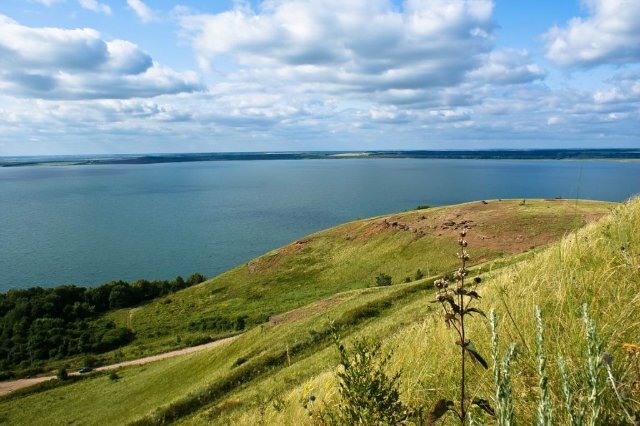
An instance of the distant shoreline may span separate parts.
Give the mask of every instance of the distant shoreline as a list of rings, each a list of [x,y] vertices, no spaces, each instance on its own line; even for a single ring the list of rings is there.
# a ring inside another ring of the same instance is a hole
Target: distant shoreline
[[[111,165],[120,164],[150,164],[213,161],[263,161],[267,160],[344,159],[471,159],[498,160],[590,160],[613,161],[640,161],[640,149],[540,149],[536,150],[473,150],[461,151],[457,150],[439,151],[340,151],[318,152],[282,152],[206,153],[117,155],[31,156],[0,157],[0,167],[43,166]]]

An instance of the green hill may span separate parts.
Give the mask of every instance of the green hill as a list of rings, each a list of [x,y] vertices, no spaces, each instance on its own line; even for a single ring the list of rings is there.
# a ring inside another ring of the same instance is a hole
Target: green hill
[[[403,282],[407,278],[414,279],[418,268],[427,276],[447,271],[455,266],[457,260],[450,255],[455,249],[458,227],[467,226],[473,230],[471,242],[476,249],[475,263],[527,251],[556,240],[569,231],[603,216],[613,204],[593,201],[557,200],[497,200],[486,203],[478,202],[419,210],[355,221],[307,236],[228,271],[204,283],[137,308],[120,310],[107,316],[121,326],[131,328],[137,334],[134,344],[114,353],[121,357],[130,358],[175,348],[187,342],[223,337],[269,321],[277,321],[277,315],[340,292],[372,286],[378,273],[382,272],[392,276],[393,284]]]
[[[134,310],[111,314],[123,321],[129,321],[145,348],[131,346],[131,353],[169,345],[179,333],[194,333],[192,324],[206,323],[207,319],[246,316],[246,325],[257,324],[227,346],[117,372],[121,379],[111,381],[106,375],[86,378],[71,384],[25,395],[5,398],[0,404],[0,420],[15,424],[76,423],[126,424],[137,419],[175,421],[190,424],[300,424],[307,418],[301,402],[313,393],[321,404],[330,404],[337,397],[334,377],[337,356],[328,336],[328,319],[334,319],[349,339],[355,336],[369,336],[384,342],[386,348],[395,348],[393,365],[402,369],[402,398],[409,403],[429,405],[440,396],[429,389],[455,393],[454,370],[451,363],[452,337],[433,314],[435,306],[430,303],[433,277],[403,284],[369,288],[379,270],[390,274],[397,283],[420,268],[434,277],[456,268],[455,228],[470,227],[471,255],[485,276],[483,309],[494,305],[502,318],[508,310],[512,323],[503,320],[502,341],[523,340],[522,345],[531,348],[532,304],[542,305],[550,325],[563,324],[563,330],[548,328],[549,337],[563,335],[563,339],[551,339],[550,351],[565,350],[569,356],[580,350],[579,306],[588,301],[595,319],[605,332],[612,352],[618,357],[620,343],[632,341],[639,331],[637,294],[638,246],[640,239],[640,202],[634,201],[616,209],[611,217],[576,233],[577,228],[602,216],[612,206],[606,203],[553,200],[510,200],[473,203],[404,213],[349,223],[305,238],[204,283]],[[528,393],[533,365],[524,354],[519,364],[523,366],[515,383],[519,392]],[[482,392],[490,388],[490,374],[481,374],[472,381]],[[486,326],[478,324],[473,331],[481,342],[487,342]],[[543,250],[534,249],[569,234],[563,241]],[[517,407],[529,418],[527,397]],[[627,311],[613,308],[634,301]]]

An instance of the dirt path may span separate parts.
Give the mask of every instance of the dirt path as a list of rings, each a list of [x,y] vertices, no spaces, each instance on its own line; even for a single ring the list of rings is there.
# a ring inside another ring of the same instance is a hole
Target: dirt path
[[[131,360],[109,365],[98,367],[94,371],[103,371],[114,370],[123,367],[145,364],[178,356],[189,354],[208,349],[228,343],[240,336],[233,336],[201,345],[168,352],[147,357]],[[45,382],[56,378],[56,376],[45,376],[41,377],[29,378],[0,382],[0,397],[19,389]],[[79,375],[79,373],[74,372],[69,375]]]

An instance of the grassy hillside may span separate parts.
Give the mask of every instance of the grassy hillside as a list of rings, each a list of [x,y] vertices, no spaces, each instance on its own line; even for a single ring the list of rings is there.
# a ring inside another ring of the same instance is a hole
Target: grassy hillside
[[[639,344],[640,333],[640,198],[624,205],[603,221],[579,231],[526,260],[488,274],[481,289],[483,309],[495,308],[499,322],[499,334],[503,351],[508,343],[515,342],[518,346],[518,353],[511,373],[516,416],[520,424],[534,424],[538,397],[534,305],[541,306],[545,328],[545,342],[552,397],[555,407],[556,424],[568,424],[567,414],[562,405],[558,362],[560,354],[566,358],[571,380],[580,381],[586,373],[582,360],[586,351],[584,324],[581,319],[582,306],[585,302],[607,351],[613,357],[613,371],[630,411],[640,413],[638,354],[633,355],[623,349],[624,343]],[[393,351],[392,370],[402,370],[401,390],[403,402],[430,407],[442,396],[455,398],[459,393],[458,346],[452,343],[455,335],[444,326],[439,314],[430,310],[426,299],[417,299],[400,310],[376,321],[360,333],[384,341],[385,349]],[[311,395],[317,396],[318,406],[335,404],[338,396],[334,365],[302,381],[291,391],[286,384],[294,380],[285,371],[232,394],[226,399],[182,420],[183,424],[253,424],[257,423],[291,425],[308,423],[308,415],[301,404]],[[469,385],[474,396],[492,397],[494,390],[492,372],[472,367]],[[602,377],[606,414],[613,416],[599,424],[624,424],[625,419],[609,384]],[[480,352],[488,356],[490,337],[486,321],[475,320],[470,332]],[[576,400],[588,403],[588,390],[573,382],[571,392]],[[447,417],[443,424],[455,424],[453,417]],[[401,323],[402,312],[406,312],[407,325]],[[259,395],[269,396],[266,403]],[[302,364],[297,370],[304,371]]]
[[[379,271],[391,275],[395,284],[413,278],[418,268],[428,275],[452,269],[457,260],[449,254],[455,251],[457,229],[464,225],[473,229],[471,244],[476,248],[474,262],[482,262],[535,248],[556,240],[569,231],[601,217],[611,208],[612,203],[568,200],[497,200],[486,203],[478,202],[413,211],[352,222],[308,236],[264,255],[201,284],[136,308],[117,311],[107,316],[121,326],[131,328],[137,334],[134,344],[116,352],[119,357],[129,358],[184,345],[185,341],[210,337],[217,338],[263,323],[279,314],[340,292],[372,286]]]
[[[173,333],[181,332],[188,323],[221,312],[252,312],[246,305],[271,316],[271,320],[250,330],[228,346],[144,366],[120,370],[120,380],[113,381],[104,375],[23,397],[0,400],[0,420],[15,424],[79,423],[121,424],[144,418],[148,421],[172,415],[185,423],[256,424],[260,419],[279,424],[299,424],[306,417],[300,401],[312,394],[329,404],[335,396],[333,373],[337,356],[328,337],[329,319],[335,319],[348,339],[361,334],[385,341],[388,347],[396,347],[395,364],[403,368],[403,399],[428,404],[436,397],[425,391],[433,386],[446,389],[450,366],[439,361],[452,339],[430,315],[435,306],[429,303],[433,278],[388,287],[366,288],[380,269],[396,277],[413,274],[418,267],[433,273],[447,272],[455,266],[455,225],[464,220],[471,228],[472,254],[487,274],[519,261],[536,271],[552,261],[564,262],[551,255],[555,247],[542,253],[513,254],[548,242],[609,210],[609,203],[519,200],[478,203],[412,212],[355,222],[325,231],[271,253],[198,286],[172,295],[172,303],[154,303],[122,316],[142,335],[146,325],[152,341],[151,328],[165,320]],[[512,271],[506,278],[492,278],[484,291],[493,293],[513,275]],[[624,237],[630,245],[636,236],[629,230],[610,237],[614,247]],[[540,288],[541,297],[552,297],[544,287]],[[315,257],[317,266],[306,267],[306,262]],[[296,308],[284,314],[271,315],[286,310],[286,306]],[[496,295],[486,297],[496,305]],[[305,269],[314,280],[305,280]],[[597,226],[582,238],[590,238]],[[486,260],[504,255],[495,262]],[[507,341],[514,333],[506,331]]]

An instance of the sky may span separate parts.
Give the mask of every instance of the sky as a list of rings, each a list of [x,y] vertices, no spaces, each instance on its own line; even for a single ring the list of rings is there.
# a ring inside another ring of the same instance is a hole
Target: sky
[[[252,151],[577,148],[640,148],[640,0],[210,0],[206,1],[130,0],[1,0],[0,5],[0,156],[27,155]]]

